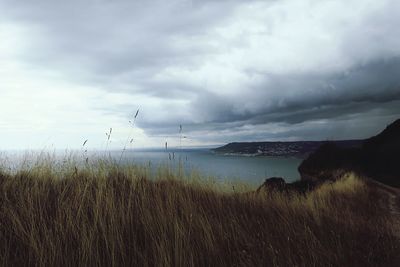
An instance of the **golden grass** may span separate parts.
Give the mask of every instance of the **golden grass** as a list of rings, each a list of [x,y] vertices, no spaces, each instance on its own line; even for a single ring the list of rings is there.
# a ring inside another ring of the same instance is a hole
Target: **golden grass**
[[[351,174],[332,184],[326,184],[308,195],[258,194],[251,192],[247,186],[237,186],[234,192],[230,185],[224,185],[211,180],[204,182],[199,174],[188,177],[178,177],[168,169],[159,170],[156,178],[150,179],[148,169],[138,166],[120,166],[100,161],[90,166],[76,167],[72,164],[57,168],[53,163],[46,163],[10,174],[3,171],[0,175],[0,264],[4,266],[28,265],[33,266],[386,266],[395,265],[399,246],[390,223],[390,217],[379,208],[379,196],[360,179]]]

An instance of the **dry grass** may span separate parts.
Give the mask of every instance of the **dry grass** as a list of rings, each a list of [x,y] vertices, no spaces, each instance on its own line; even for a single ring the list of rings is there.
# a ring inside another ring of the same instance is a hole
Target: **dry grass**
[[[399,250],[398,241],[394,236],[389,217],[379,207],[379,196],[354,175],[349,175],[334,184],[328,184],[305,196],[294,195],[242,193],[243,189],[230,190],[220,184],[202,181],[195,177],[181,179],[166,169],[160,171],[156,179],[150,179],[147,169],[140,167],[118,167],[113,164],[98,162],[93,165],[75,169],[73,165],[61,168],[48,164],[43,164],[12,174],[0,173],[0,264],[4,266],[28,265],[33,266],[388,266],[397,264],[395,257]]]

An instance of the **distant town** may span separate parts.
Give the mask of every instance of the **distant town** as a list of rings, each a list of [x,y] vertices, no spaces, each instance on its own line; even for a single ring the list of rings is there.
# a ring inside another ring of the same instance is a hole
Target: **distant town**
[[[226,155],[251,156],[296,156],[303,157],[315,151],[323,144],[328,142],[332,142],[341,147],[358,147],[362,145],[363,140],[343,140],[339,141],[304,141],[282,142],[238,142],[230,143],[221,147],[212,150],[216,153]]]

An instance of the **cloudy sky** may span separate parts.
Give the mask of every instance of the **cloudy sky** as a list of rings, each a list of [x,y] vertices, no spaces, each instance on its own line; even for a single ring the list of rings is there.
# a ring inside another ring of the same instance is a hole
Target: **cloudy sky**
[[[130,135],[136,147],[162,147],[166,141],[177,144],[179,125],[183,125],[184,146],[219,144],[235,141],[272,140],[315,140],[361,138],[375,134],[400,115],[400,0],[337,0],[333,1],[307,0],[242,1],[174,0],[165,1],[141,0],[37,0],[33,1],[0,0],[0,149],[69,148],[78,148],[87,138],[89,147],[104,148],[107,130],[113,127],[111,147],[122,147]],[[140,108],[134,128],[128,123]]]

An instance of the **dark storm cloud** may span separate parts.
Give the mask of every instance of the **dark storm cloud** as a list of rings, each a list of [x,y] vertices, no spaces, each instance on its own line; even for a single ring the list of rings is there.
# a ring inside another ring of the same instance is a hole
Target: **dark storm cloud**
[[[18,55],[18,59],[38,69],[52,69],[63,73],[66,78],[110,92],[123,93],[134,97],[140,95],[143,102],[119,104],[98,108],[104,112],[127,117],[137,106],[141,106],[141,118],[137,124],[150,135],[169,135],[177,132],[177,125],[184,124],[186,133],[204,141],[211,140],[217,141],[254,139],[333,138],[359,137],[369,134],[400,114],[400,39],[398,11],[400,4],[390,0],[375,4],[356,1],[329,3],[278,1],[183,1],[3,1],[0,5],[4,15],[0,21],[19,24],[30,29],[25,52]],[[347,126],[358,124],[362,132]],[[343,127],[352,130],[342,132]],[[310,134],[318,130],[319,135]],[[368,120],[374,123],[368,127]]]
[[[264,95],[263,84],[259,85],[254,94],[256,99],[252,99],[254,104],[260,103],[261,108],[255,112],[245,112],[238,114],[235,110],[240,107],[240,102],[236,105],[231,105],[232,101],[207,94],[202,96],[196,103],[195,113],[205,110],[214,114],[215,122],[225,122],[240,121],[244,124],[263,124],[271,122],[285,122],[290,124],[303,122],[307,120],[339,117],[348,114],[366,112],[374,106],[386,105],[395,113],[400,113],[400,106],[391,105],[392,101],[400,100],[400,58],[396,57],[391,59],[372,62],[363,66],[358,66],[345,72],[326,76],[305,75],[272,77],[267,77],[271,81],[268,86],[280,90],[283,94]],[[290,94],[290,91],[301,91],[298,93]]]

